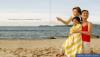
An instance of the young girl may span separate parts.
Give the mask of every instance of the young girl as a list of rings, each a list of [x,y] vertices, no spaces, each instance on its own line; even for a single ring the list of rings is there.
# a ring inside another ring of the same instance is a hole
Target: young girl
[[[81,32],[82,27],[80,23],[80,18],[79,17],[75,17],[72,19],[73,25],[72,27],[71,27],[69,36],[65,43],[63,45],[64,51],[66,56],[69,57],[75,57],[77,53],[78,54],[82,53],[82,42],[81,33],[74,33],[78,30],[80,30]]]
[[[88,10],[83,10],[82,13],[82,31],[76,31],[82,34],[83,47],[83,53],[90,53],[91,52],[91,48],[90,50],[91,46],[90,44],[91,40],[92,28],[93,27],[92,23],[87,21],[89,14]]]

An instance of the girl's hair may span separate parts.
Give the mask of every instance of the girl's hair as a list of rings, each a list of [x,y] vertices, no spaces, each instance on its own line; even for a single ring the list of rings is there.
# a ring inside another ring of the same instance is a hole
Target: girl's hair
[[[72,20],[73,22],[74,19],[78,21],[80,24],[81,22],[81,21],[79,17],[77,16],[75,16]]]
[[[88,10],[82,10],[82,14],[84,12],[90,13],[89,12]],[[82,16],[81,18],[81,23],[82,21]]]
[[[81,9],[80,7],[74,7],[73,10],[75,9],[80,13],[78,14],[82,14]]]
[[[89,13],[89,11],[87,10],[82,10],[82,13],[86,11],[87,12]]]

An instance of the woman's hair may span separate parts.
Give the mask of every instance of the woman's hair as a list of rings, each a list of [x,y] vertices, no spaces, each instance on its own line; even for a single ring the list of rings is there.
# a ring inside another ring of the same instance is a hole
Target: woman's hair
[[[82,14],[81,9],[80,7],[74,7],[73,10],[75,9],[80,13],[78,14]]]
[[[79,17],[77,16],[75,16],[72,20],[73,22],[74,19],[78,21],[80,24],[81,22],[81,21]]]

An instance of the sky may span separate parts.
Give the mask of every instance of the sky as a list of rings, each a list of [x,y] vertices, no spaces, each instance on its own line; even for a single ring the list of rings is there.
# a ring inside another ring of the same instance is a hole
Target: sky
[[[99,17],[100,13],[100,6],[99,8],[100,2],[99,4],[100,0],[0,0],[0,26],[31,26],[46,25],[64,25],[61,22],[57,21],[56,17],[61,17],[65,18],[66,21],[69,17],[70,16],[72,15],[72,8],[76,6],[78,6],[82,9],[86,9],[89,10],[89,16],[88,21],[92,22],[94,24],[100,24],[100,18],[99,20],[100,16]]]

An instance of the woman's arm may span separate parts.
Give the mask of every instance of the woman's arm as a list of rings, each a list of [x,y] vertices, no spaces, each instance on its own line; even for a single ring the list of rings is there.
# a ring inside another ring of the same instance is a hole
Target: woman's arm
[[[61,18],[57,17],[56,16],[57,20],[58,20],[65,24],[66,25],[67,25],[71,22],[73,17],[72,16],[67,20],[66,21]]]

